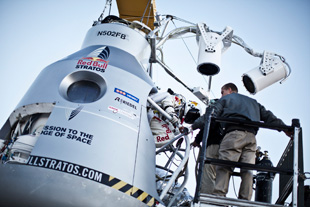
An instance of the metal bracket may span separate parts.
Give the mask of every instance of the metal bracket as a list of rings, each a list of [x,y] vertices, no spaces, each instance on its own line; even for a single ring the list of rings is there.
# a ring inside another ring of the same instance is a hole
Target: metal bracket
[[[275,53],[270,52],[266,51],[264,51],[262,59],[261,64],[259,67],[259,70],[263,73],[261,74],[265,75],[265,76],[274,71],[275,66],[279,63],[280,60],[279,59],[275,57]]]
[[[233,31],[231,27],[226,27],[222,33],[221,35],[220,35],[216,33],[207,31],[208,29],[208,27],[203,23],[198,23],[197,26],[202,38],[206,45],[206,47],[205,51],[208,52],[215,52],[214,46],[215,47],[219,42],[223,41],[224,46],[222,49],[222,53],[226,51],[230,46],[232,41]]]
[[[222,33],[221,36],[224,39],[222,39],[224,46],[222,49],[222,53],[224,53],[228,48],[229,47],[231,46],[233,34],[233,29],[231,27],[227,26]]]

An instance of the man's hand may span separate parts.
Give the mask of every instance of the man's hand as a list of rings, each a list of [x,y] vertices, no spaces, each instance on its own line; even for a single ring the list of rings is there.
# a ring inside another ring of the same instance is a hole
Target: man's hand
[[[289,131],[284,131],[285,134],[289,137],[290,137],[291,140],[295,139],[294,138],[294,131],[293,131],[287,130]]]
[[[191,127],[189,128],[183,126],[182,125],[179,129],[181,133],[184,133],[186,135],[192,132],[193,131]]]
[[[195,141],[191,143],[191,146],[196,147],[201,147],[200,144]]]

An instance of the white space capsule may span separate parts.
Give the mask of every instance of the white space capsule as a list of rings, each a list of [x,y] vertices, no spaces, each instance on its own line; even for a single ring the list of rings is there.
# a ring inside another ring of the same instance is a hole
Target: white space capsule
[[[46,67],[40,74],[10,116],[0,132],[1,157],[0,170],[0,180],[1,184],[0,203],[6,206],[132,206],[152,206],[158,199],[155,183],[155,146],[147,118],[146,108],[147,98],[151,91],[155,88],[151,79],[146,71],[151,50],[143,32],[130,28],[126,25],[119,23],[107,23],[93,26],[88,32],[81,50]]]

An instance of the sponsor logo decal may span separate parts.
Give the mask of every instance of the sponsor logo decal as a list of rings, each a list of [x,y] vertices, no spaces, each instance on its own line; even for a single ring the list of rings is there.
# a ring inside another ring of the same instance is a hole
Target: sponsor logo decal
[[[109,62],[110,61],[107,61],[108,57],[109,59],[110,51],[109,47],[105,46],[97,49],[92,52],[85,57],[79,59],[75,68],[78,69],[83,69],[96,71],[101,72],[103,73],[107,67]]]
[[[124,96],[138,103],[139,103],[139,98],[138,98],[134,96],[129,93],[127,93],[127,92],[117,88],[116,89],[115,87],[114,92]]]
[[[66,173],[87,179],[93,181],[97,182],[115,189],[135,198],[139,200],[149,206],[153,206],[155,204],[155,200],[152,196],[145,192],[119,179],[112,176],[96,170],[84,166],[69,162],[61,160],[46,157],[36,156],[31,155],[28,160],[26,164],[34,167],[38,167],[45,168],[62,172]]]
[[[91,169],[72,163],[54,159],[50,158],[34,156],[30,156],[28,160],[27,165],[35,166],[40,167],[51,169],[71,174],[86,178],[97,182],[102,182],[103,178],[103,173],[99,172],[95,170]]]
[[[109,106],[108,109],[112,111],[114,113],[118,113],[131,119],[133,119],[137,118],[137,115],[136,114],[132,112],[128,112],[124,110],[117,108],[113,106]]]
[[[125,100],[120,98],[121,97],[117,97],[116,96],[115,101],[117,101],[121,104],[124,104],[130,107],[135,109],[136,111],[137,109],[136,105],[133,104]]]
[[[156,136],[156,140],[158,143],[161,142],[165,141],[170,139],[170,138],[169,134],[172,133],[172,132],[168,126],[167,124],[163,124],[162,126],[161,124],[162,128],[166,129],[166,136],[162,135],[164,136]]]

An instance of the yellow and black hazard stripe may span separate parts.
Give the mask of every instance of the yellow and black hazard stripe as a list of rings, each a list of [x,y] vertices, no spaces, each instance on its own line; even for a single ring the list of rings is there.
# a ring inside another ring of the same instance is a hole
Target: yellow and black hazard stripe
[[[119,179],[99,171],[83,166],[73,163],[57,159],[31,155],[28,160],[26,164],[36,167],[40,167],[50,169],[67,173],[81,177],[87,179],[106,185],[124,193],[135,198],[149,206],[154,206],[155,202],[155,198],[142,190]]]
[[[105,179],[102,180],[107,181],[107,182],[102,183],[109,186],[126,194],[135,198],[148,205],[149,206],[154,206],[155,202],[155,198],[147,193],[138,188],[131,185],[112,176],[109,176],[108,181]]]

